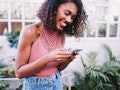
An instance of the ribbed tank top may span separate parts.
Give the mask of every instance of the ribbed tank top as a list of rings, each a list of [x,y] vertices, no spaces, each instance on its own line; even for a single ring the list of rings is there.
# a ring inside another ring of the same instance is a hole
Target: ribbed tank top
[[[59,32],[53,32],[52,30],[52,32],[48,30],[45,29],[43,25],[41,25],[41,32],[38,39],[32,44],[31,49],[29,61],[28,63],[32,63],[33,62],[39,58],[43,57],[45,55],[54,49],[59,48],[63,46],[62,43],[61,36],[57,33]],[[36,76],[43,77],[52,75],[53,73],[57,71],[58,68],[57,67],[59,64],[59,62],[53,62],[46,64],[42,69],[33,75]]]

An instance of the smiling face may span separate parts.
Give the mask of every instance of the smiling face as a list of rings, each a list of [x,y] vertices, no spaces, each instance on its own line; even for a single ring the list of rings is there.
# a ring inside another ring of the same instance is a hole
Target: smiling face
[[[59,30],[63,30],[65,26],[66,27],[69,23],[70,25],[72,23],[74,19],[77,14],[77,10],[78,10],[75,4],[71,2],[66,3],[62,4],[58,7],[58,8],[56,16],[56,28]]]

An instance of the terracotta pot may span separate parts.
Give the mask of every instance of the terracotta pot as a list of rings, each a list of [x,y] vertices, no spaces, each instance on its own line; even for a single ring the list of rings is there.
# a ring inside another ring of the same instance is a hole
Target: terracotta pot
[[[5,28],[9,27],[7,26],[7,22],[0,22],[0,35],[3,35],[3,33],[5,29]]]

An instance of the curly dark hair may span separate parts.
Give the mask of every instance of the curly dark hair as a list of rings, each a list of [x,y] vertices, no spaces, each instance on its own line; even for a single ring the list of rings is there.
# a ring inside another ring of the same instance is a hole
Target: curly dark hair
[[[83,26],[84,27],[86,26],[86,22],[85,21],[87,20],[87,16],[86,14],[81,0],[45,0],[43,4],[41,6],[37,13],[38,18],[39,18],[44,25],[44,26],[50,30],[56,30],[56,24],[55,26],[56,18],[56,14],[57,10],[60,5],[68,2],[72,2],[73,3],[77,6],[78,10],[76,17],[74,19],[72,24],[66,26],[63,31],[65,34],[77,36],[76,37],[80,36],[80,34],[83,30]]]

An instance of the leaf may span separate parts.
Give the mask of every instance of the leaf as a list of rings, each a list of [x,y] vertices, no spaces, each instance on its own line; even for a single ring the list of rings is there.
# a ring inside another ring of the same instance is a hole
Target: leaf
[[[10,44],[10,47],[13,48],[13,47],[17,48],[19,37],[20,33],[19,29],[18,31],[14,31],[10,33],[6,33],[5,35],[7,36],[7,39]]]

